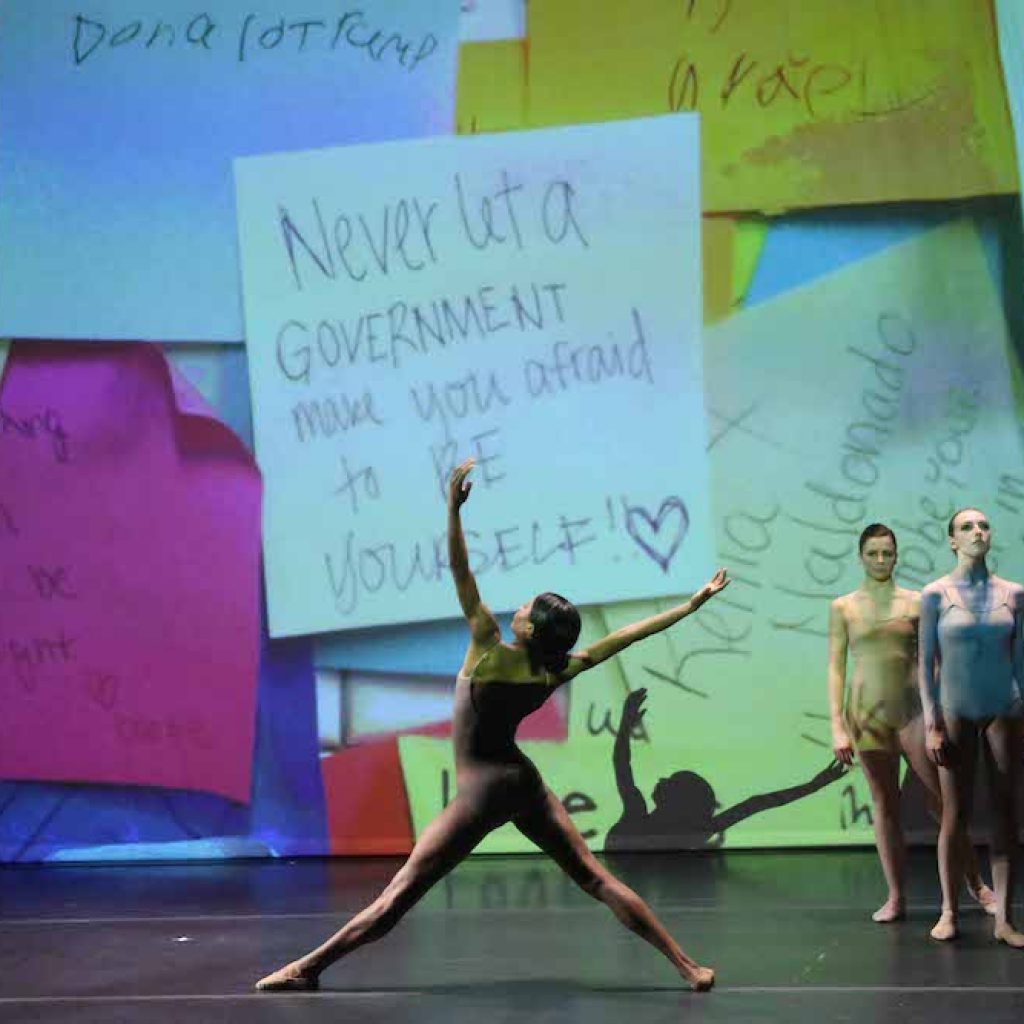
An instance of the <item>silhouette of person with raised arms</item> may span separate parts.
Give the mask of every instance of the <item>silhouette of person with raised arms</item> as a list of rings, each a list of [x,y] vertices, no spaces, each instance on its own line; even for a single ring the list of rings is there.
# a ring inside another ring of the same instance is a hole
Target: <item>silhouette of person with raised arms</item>
[[[614,747],[613,758],[618,791],[623,804],[623,814],[607,833],[604,849],[610,851],[653,849],[711,849],[721,846],[726,830],[757,813],[783,806],[818,791],[841,777],[846,769],[834,760],[808,782],[789,788],[753,796],[725,810],[721,810],[712,787],[702,776],[690,771],[679,771],[659,780],[652,791],[653,810],[648,810],[647,803],[634,780],[631,762],[631,738],[646,710],[643,706],[647,691],[642,687],[630,693],[625,700]]]
[[[378,897],[319,947],[260,980],[255,987],[264,991],[309,991],[317,988],[322,971],[360,946],[384,937],[427,892],[473,850],[489,832],[508,822],[550,856],[585,893],[605,904],[623,925],[663,953],[692,991],[705,991],[714,984],[714,972],[686,955],[640,897],[609,872],[591,853],[563,806],[516,743],[515,734],[522,719],[542,706],[556,689],[638,641],[673,626],[727,586],[729,579],[722,569],[688,601],[613,632],[580,651],[572,651],[580,630],[580,613],[563,596],[548,592],[536,596],[516,610],[511,623],[512,643],[503,642],[497,620],[482,600],[471,568],[459,511],[471,492],[468,477],[475,461],[469,458],[452,472],[448,493],[448,557],[457,595],[470,630],[469,645],[456,681],[452,731],[457,787],[455,798],[421,833],[408,859]]]

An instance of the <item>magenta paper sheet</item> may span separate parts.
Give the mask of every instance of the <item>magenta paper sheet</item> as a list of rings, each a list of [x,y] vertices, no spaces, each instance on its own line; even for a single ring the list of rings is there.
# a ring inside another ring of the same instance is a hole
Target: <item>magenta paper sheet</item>
[[[206,791],[244,802],[249,800],[259,648],[259,552],[261,480],[251,455],[153,346],[16,342],[12,347],[0,393],[0,778],[146,785]]]

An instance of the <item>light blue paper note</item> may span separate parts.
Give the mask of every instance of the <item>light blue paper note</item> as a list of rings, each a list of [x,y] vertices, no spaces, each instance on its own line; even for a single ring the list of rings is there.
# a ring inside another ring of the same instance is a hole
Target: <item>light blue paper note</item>
[[[701,308],[697,120],[692,114],[465,138],[425,140],[238,160],[236,174],[256,448],[265,479],[265,565],[273,636],[436,619],[453,607],[444,540],[446,479],[456,461],[476,456],[475,489],[463,515],[472,565],[495,611],[511,610],[541,589],[557,589],[581,604],[682,592],[701,584],[712,567],[700,350]]]
[[[240,342],[243,336],[231,160],[238,155],[436,134],[453,128],[459,0],[367,0],[355,7],[316,0],[262,9],[242,0],[222,0],[204,10],[185,0],[138,5],[122,0],[7,0],[0,12],[0,332],[14,336],[42,338]]]
[[[999,280],[1001,263],[997,227],[1003,209],[999,200],[976,200],[964,202],[906,204],[799,212],[772,219],[744,304],[752,306],[822,277],[849,264],[868,258],[942,224],[960,218],[972,218],[979,232],[994,279]]]

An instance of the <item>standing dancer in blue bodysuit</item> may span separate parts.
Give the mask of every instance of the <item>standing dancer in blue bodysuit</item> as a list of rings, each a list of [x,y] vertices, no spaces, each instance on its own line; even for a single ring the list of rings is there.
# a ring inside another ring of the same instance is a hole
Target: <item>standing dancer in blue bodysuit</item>
[[[993,816],[993,831],[990,853],[996,901],[994,938],[1015,948],[1024,948],[1024,935],[1010,923],[1014,861],[1018,843],[1015,804],[1021,749],[1020,731],[1021,685],[1024,680],[1024,587],[991,574],[985,561],[991,545],[991,526],[979,509],[967,508],[956,512],[948,523],[949,544],[957,559],[957,567],[922,590],[919,649],[921,698],[925,713],[927,750],[938,766],[942,798],[942,815],[938,846],[938,864],[943,898],[942,913],[930,935],[937,940],[951,940],[958,935],[958,885],[963,871],[962,852],[967,842],[978,748],[984,750]]]

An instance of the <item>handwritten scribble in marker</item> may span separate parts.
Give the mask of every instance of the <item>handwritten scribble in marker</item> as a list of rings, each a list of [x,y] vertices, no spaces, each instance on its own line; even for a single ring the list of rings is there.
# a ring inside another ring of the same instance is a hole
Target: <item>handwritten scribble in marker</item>
[[[728,415],[709,407],[708,416],[722,422],[721,429],[709,440],[706,450],[710,451],[716,444],[733,431],[738,431],[773,448],[783,451],[789,450],[785,445],[762,433],[753,429],[746,423],[758,409],[759,403],[755,401],[741,412],[735,415]]]
[[[814,745],[828,749],[830,748],[830,744],[806,733],[801,733],[801,738]]]
[[[97,672],[89,675],[86,680],[86,690],[90,698],[106,711],[111,711],[117,705],[119,693],[119,682],[117,677],[108,673]]]
[[[19,531],[9,507],[0,502],[0,535],[19,536]]]
[[[707,699],[709,695],[705,692],[696,688],[683,683],[678,679],[668,675],[654,668],[647,666],[643,666],[644,671],[658,680],[668,683],[694,695]]]

